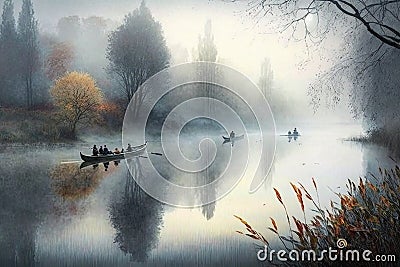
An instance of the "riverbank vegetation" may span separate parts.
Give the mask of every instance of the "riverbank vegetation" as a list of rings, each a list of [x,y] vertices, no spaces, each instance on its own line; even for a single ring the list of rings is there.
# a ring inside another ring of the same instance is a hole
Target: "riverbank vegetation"
[[[400,250],[398,243],[400,236],[400,227],[398,220],[400,213],[400,168],[398,164],[394,169],[390,170],[379,169],[379,176],[370,174],[364,179],[360,179],[358,183],[349,180],[346,194],[337,194],[338,201],[331,201],[331,207],[325,210],[320,205],[317,183],[313,180],[314,192],[306,188],[301,184],[297,185],[291,184],[295,195],[293,199],[298,202],[304,216],[303,219],[288,215],[284,198],[278,190],[274,188],[277,200],[282,206],[282,212],[286,213],[289,229],[289,234],[283,233],[274,218],[270,218],[272,224],[268,228],[275,236],[287,253],[286,258],[292,248],[300,255],[303,251],[312,250],[317,254],[329,248],[338,249],[338,245],[343,246],[343,250],[358,250],[361,256],[362,251],[368,250],[372,251],[371,259],[377,255],[395,255],[397,260],[400,255]],[[272,240],[267,240],[264,234],[255,229],[244,219],[236,216],[246,228],[245,232],[237,231],[240,235],[245,235],[257,241],[261,245],[265,245],[268,251],[276,248],[272,246]],[[307,206],[311,203],[311,208],[314,213],[313,219],[307,219],[305,214]],[[335,266],[335,262],[326,257],[320,262],[327,266]],[[303,264],[307,266],[311,263],[307,260],[302,262],[293,261],[292,264]],[[341,265],[345,266],[347,264],[354,265],[358,262],[352,261],[345,262],[341,261]],[[362,262],[362,266],[369,266],[367,262]],[[283,262],[273,262],[277,264],[283,264]],[[342,243],[338,244],[340,239]]]
[[[368,143],[377,144],[388,148],[390,152],[391,152],[398,157],[400,157],[400,125],[388,125],[385,127],[373,129],[368,131],[366,135],[351,138],[350,141],[353,141],[363,143]]]
[[[170,58],[160,23],[156,21],[143,1],[137,9],[127,14],[121,25],[105,18],[94,16],[86,18],[75,16],[63,17],[59,19],[56,33],[41,32],[32,0],[24,0],[17,20],[14,15],[14,0],[5,0],[0,23],[0,94],[0,144],[21,143],[23,144],[65,142],[75,141],[87,133],[102,135],[120,133],[127,104],[141,84],[149,77],[168,66]]]
[[[81,140],[84,135],[120,135],[120,125],[122,125],[123,114],[119,108],[119,102],[109,103],[102,106],[95,123],[86,125],[78,125],[78,135],[72,135],[70,130],[58,116],[59,112],[54,106],[49,106],[35,107],[34,109],[16,108],[0,108],[0,144],[46,144],[63,143],[65,144]]]

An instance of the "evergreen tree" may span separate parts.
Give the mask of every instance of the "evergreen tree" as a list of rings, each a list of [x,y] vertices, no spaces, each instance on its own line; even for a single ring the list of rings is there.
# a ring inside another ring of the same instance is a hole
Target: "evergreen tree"
[[[16,32],[14,14],[14,5],[12,0],[5,0],[4,2],[2,16],[2,21],[0,27],[0,34],[2,42],[5,40],[14,39],[16,38]]]
[[[0,26],[0,94],[0,104],[4,104],[9,105],[10,96],[11,94],[15,95],[17,66],[16,62],[17,52],[17,35],[14,16],[14,5],[12,0],[5,0],[3,5],[2,20]]]
[[[31,0],[23,0],[22,8],[19,15],[18,24],[18,31],[20,50],[20,58],[21,64],[20,73],[25,84],[26,94],[26,103],[27,107],[32,107],[34,104],[33,81],[34,75],[38,68],[39,62],[39,55],[38,32],[38,23],[34,16],[33,4]]]

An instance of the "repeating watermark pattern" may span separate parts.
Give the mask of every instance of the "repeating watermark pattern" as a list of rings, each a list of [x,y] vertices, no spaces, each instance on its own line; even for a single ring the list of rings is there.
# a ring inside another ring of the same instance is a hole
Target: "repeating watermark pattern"
[[[142,158],[143,174],[141,179],[133,175],[140,187],[150,195],[161,202],[180,207],[196,207],[211,203],[221,198],[231,191],[243,177],[251,177],[249,192],[255,192],[266,178],[271,167],[275,151],[275,123],[268,102],[257,86],[241,73],[224,65],[207,62],[197,62],[175,66],[164,70],[147,80],[134,95],[125,114],[122,137],[124,146],[128,143],[140,144],[148,141],[150,134],[158,133],[162,136],[150,138],[158,140],[161,145],[157,147],[164,156],[165,161],[157,163],[150,153],[148,158]],[[219,140],[205,135],[196,145],[199,153],[194,159],[192,155],[185,155],[181,138],[182,132],[188,124],[200,118],[215,122],[229,136],[230,131],[235,131],[236,135],[242,137],[238,145],[223,147],[224,151],[229,150],[229,160],[218,161],[218,152],[222,149]],[[172,179],[157,168],[169,164],[176,178]],[[197,173],[204,183],[190,182],[186,181]],[[128,159],[127,163],[130,171],[133,167]],[[164,116],[160,120],[157,116],[158,112]],[[214,175],[209,179],[202,179],[210,174]],[[215,169],[222,170],[217,175]],[[159,131],[153,129],[159,127]]]
[[[348,245],[346,239],[338,239],[336,244],[337,248],[330,247],[327,249],[317,252],[313,250],[302,250],[304,251],[292,250],[289,251],[285,250],[268,250],[267,246],[257,252],[257,256],[258,260],[262,261],[266,261],[273,262],[277,260],[281,262],[291,261],[294,262],[316,262],[329,261],[333,262],[337,261],[354,262],[359,262],[363,261],[368,262],[396,262],[396,255],[382,254],[377,255],[373,255],[373,252],[369,250],[363,250],[363,251],[351,249],[346,249]]]

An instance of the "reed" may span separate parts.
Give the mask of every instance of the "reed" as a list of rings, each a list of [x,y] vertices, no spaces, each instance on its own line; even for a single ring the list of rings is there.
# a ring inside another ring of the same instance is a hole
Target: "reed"
[[[319,194],[317,184],[313,178],[314,196],[301,184],[296,185],[291,183],[297,201],[303,212],[303,218],[292,217],[293,227],[289,221],[290,235],[286,236],[279,233],[276,221],[270,217],[272,226],[267,228],[274,233],[287,251],[293,247],[300,253],[305,250],[321,251],[330,247],[337,248],[336,242],[340,239],[345,239],[348,243],[347,249],[368,250],[372,251],[373,255],[384,254],[396,255],[397,260],[400,255],[400,225],[398,221],[400,213],[400,169],[398,165],[390,170],[379,169],[379,175],[370,174],[356,183],[350,180],[348,181],[346,194],[337,194],[338,202],[331,201],[330,209],[322,209],[319,200]],[[236,231],[240,234],[248,236],[256,240],[259,245],[265,245],[269,250],[274,249],[262,233],[252,228],[250,224],[239,216],[235,216],[246,226],[246,232]],[[305,199],[309,203],[314,214],[308,222],[305,215]],[[287,217],[290,218],[279,190],[274,189],[278,201],[283,207]],[[309,265],[310,262],[287,263],[283,264]],[[322,264],[328,266],[336,264],[327,260]],[[341,265],[354,264],[354,262],[342,262]],[[363,266],[369,266],[364,261]]]

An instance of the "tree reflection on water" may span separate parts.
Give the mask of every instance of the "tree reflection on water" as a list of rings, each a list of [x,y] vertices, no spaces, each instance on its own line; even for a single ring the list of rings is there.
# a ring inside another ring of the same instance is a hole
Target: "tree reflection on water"
[[[50,165],[48,161],[36,159],[26,160],[22,161],[21,158],[10,158],[2,160],[0,167],[0,253],[0,266],[35,266],[35,243],[36,233],[41,223],[51,210],[51,202],[50,187],[47,170]],[[42,167],[38,168],[38,164]]]
[[[136,182],[132,175],[137,179],[143,179],[140,162],[139,159],[132,159],[132,172],[127,171],[124,191],[122,195],[116,194],[110,205],[110,216],[111,222],[116,231],[114,242],[118,244],[120,249],[126,254],[129,254],[131,261],[141,262],[145,262],[149,256],[150,251],[155,248],[158,243],[159,236],[162,225],[163,212],[163,208],[162,204],[146,194]]]
[[[98,168],[90,168],[80,169],[78,165],[73,163],[71,164],[61,164],[55,167],[50,174],[52,181],[52,185],[55,193],[65,199],[72,200],[81,199],[86,197],[93,193],[100,183],[102,178],[105,176],[104,172]]]

